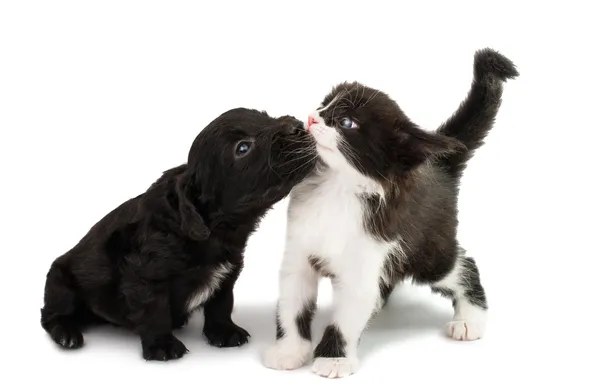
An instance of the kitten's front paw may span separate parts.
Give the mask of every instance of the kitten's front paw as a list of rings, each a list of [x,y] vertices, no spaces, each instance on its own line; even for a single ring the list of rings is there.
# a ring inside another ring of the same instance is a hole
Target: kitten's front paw
[[[247,343],[250,336],[248,332],[244,329],[231,322],[232,323],[206,323],[203,331],[205,336],[210,344],[211,345],[221,348],[226,347],[233,347],[240,346]]]
[[[307,340],[290,341],[284,340],[280,340],[266,350],[263,356],[263,364],[269,368],[279,370],[292,370],[300,368],[308,361],[311,356],[312,350],[311,342]]]
[[[357,358],[326,358],[320,357],[316,358],[312,366],[312,371],[320,376],[328,378],[340,378],[347,377],[357,372],[359,366],[359,362]]]
[[[463,341],[470,341],[479,339],[483,336],[483,332],[484,328],[483,324],[477,321],[461,320],[454,320],[446,324],[446,331],[448,336],[456,340]]]

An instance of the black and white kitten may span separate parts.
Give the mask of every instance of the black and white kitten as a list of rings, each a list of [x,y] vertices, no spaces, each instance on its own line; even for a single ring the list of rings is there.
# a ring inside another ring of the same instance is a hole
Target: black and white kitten
[[[311,176],[293,189],[288,214],[286,249],[280,272],[280,290],[277,311],[277,342],[264,352],[264,365],[274,369],[297,369],[314,356],[313,371],[319,375],[331,378],[349,376],[358,370],[357,346],[362,333],[371,317],[382,308],[397,283],[410,277],[416,284],[425,284],[453,301],[455,316],[447,325],[448,335],[457,340],[473,340],[481,337],[484,330],[487,306],[486,298],[475,262],[467,256],[457,241],[457,199],[459,182],[466,164],[492,127],[501,103],[503,82],[519,75],[512,62],[495,51],[487,49],[476,52],[474,59],[474,78],[469,94],[456,113],[435,132],[426,132],[410,120],[393,100],[384,93],[355,82],[338,85],[324,100],[320,108],[309,117],[307,128],[316,140],[320,163]],[[333,288],[333,317],[314,353],[311,343],[311,323],[316,307],[319,277],[331,277]]]

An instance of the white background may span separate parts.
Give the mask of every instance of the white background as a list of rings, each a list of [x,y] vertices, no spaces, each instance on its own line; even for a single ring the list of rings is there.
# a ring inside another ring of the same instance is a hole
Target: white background
[[[522,76],[507,84],[496,126],[464,175],[460,200],[460,241],[477,260],[490,301],[490,320],[485,339],[469,343],[449,341],[441,331],[452,315],[451,303],[422,288],[402,287],[366,333],[361,348],[362,368],[349,382],[442,382],[446,383],[541,382],[551,379],[598,383],[598,185],[598,42],[597,14],[590,2],[417,2],[318,2],[260,2],[106,1],[0,1],[0,140],[1,310],[0,382],[23,382],[28,378],[50,382],[204,382],[246,380],[305,382],[319,380],[308,367],[291,373],[264,369],[258,356],[263,346],[275,339],[274,307],[277,296],[277,272],[283,248],[286,199],[274,207],[248,244],[245,269],[236,288],[235,320],[253,335],[250,344],[239,349],[221,350],[209,347],[201,336],[201,315],[178,335],[191,351],[180,362],[144,362],[138,338],[125,332],[103,327],[84,334],[86,345],[79,351],[60,351],[42,330],[39,321],[45,275],[51,262],[75,244],[97,220],[125,200],[145,190],[166,169],[185,162],[189,146],[199,131],[221,112],[239,106],[264,109],[273,115],[292,114],[304,120],[336,82],[354,79],[389,93],[413,120],[429,130],[435,128],[455,110],[470,86],[473,52],[489,45],[515,61]],[[318,341],[328,317],[329,285],[323,282],[313,338]]]

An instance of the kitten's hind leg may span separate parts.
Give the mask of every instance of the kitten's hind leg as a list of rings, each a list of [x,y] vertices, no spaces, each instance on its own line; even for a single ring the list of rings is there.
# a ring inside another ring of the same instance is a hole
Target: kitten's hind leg
[[[475,262],[472,258],[465,256],[463,249],[460,254],[456,259],[453,269],[441,280],[432,285],[432,291],[439,293],[453,300],[454,314],[454,318],[446,326],[447,335],[456,340],[475,340],[482,337],[485,329],[486,318],[488,306],[485,292],[481,284],[479,272]]]

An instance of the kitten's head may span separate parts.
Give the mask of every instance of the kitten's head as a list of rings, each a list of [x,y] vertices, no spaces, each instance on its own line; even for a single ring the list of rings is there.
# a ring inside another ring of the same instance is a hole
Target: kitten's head
[[[381,181],[398,176],[413,169],[428,158],[463,149],[463,145],[455,139],[422,130],[407,117],[395,102],[385,93],[365,86],[356,82],[337,85],[324,99],[320,107],[309,116],[307,128],[316,140],[318,153],[323,161],[330,167],[336,169],[353,169],[370,178]]]

